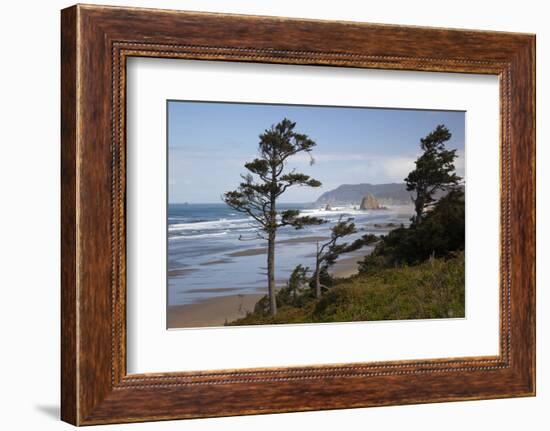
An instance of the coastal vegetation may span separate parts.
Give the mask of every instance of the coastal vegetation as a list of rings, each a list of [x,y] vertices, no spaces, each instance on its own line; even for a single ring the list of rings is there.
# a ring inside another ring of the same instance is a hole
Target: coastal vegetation
[[[419,319],[464,317],[464,252],[459,252],[448,258],[432,258],[418,265],[383,268],[371,268],[368,273],[361,273],[345,279],[334,279],[331,286],[320,299],[315,298],[308,286],[303,284],[303,273],[278,292],[277,297],[280,309],[275,317],[264,311],[262,306],[265,300],[259,301],[254,312],[226,325],[234,325],[308,323]]]
[[[317,242],[315,254],[315,268],[311,269],[300,264],[295,267],[285,286],[275,291],[273,284],[266,296],[258,301],[253,311],[242,318],[226,323],[232,325],[329,322],[464,317],[465,270],[464,257],[465,233],[465,204],[463,181],[455,172],[456,151],[447,149],[444,144],[452,137],[450,131],[443,125],[439,125],[420,141],[421,154],[415,162],[415,167],[404,180],[415,210],[409,226],[400,225],[381,237],[368,233],[350,243],[342,242],[342,238],[357,232],[358,228],[352,218],[340,219],[331,229],[331,237],[324,243]],[[349,277],[333,277],[328,270],[341,255],[368,247],[369,251],[357,264],[358,273]],[[253,187],[254,204],[259,189],[246,179],[237,195],[226,194],[226,203],[237,209],[247,208],[247,187]],[[267,185],[267,196],[273,198],[269,190],[281,190],[277,179],[269,183],[269,159],[264,155],[266,162],[254,161],[252,172],[258,173]],[[269,210],[262,228],[270,236],[285,219],[284,213],[279,222],[269,218]],[[308,220],[297,221],[295,227],[323,223],[322,219],[312,218]],[[297,174],[302,185],[316,186],[316,181]],[[291,220],[299,220],[298,214],[291,212]],[[304,151],[310,152],[312,145]]]

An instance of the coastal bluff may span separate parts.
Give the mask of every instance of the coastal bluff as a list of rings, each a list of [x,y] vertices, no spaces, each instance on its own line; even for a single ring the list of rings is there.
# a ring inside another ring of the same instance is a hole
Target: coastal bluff
[[[324,207],[329,203],[331,207],[338,206],[360,205],[363,199],[369,194],[373,196],[380,205],[388,206],[389,205],[407,205],[411,203],[410,194],[406,189],[406,185],[402,183],[375,184],[363,183],[361,184],[343,184],[334,189],[326,191],[316,200],[315,204],[319,207]]]

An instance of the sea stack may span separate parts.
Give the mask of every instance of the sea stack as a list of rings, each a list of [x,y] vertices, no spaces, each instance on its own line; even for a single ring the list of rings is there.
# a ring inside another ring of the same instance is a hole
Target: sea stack
[[[327,203],[325,207],[325,211],[332,211],[332,207],[331,207],[330,203]]]
[[[360,210],[372,210],[381,209],[380,205],[376,199],[373,195],[369,193],[369,194],[365,195],[362,200],[360,206]]]

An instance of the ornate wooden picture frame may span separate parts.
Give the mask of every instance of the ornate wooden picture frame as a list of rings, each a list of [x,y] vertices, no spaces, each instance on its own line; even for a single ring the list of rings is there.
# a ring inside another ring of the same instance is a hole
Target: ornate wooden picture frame
[[[62,51],[62,153],[62,310],[61,417],[66,422],[81,425],[360,407],[525,396],[535,395],[535,39],[534,35],[263,17],[78,5],[62,11],[61,45]],[[126,61],[131,56],[302,65],[325,65],[358,68],[491,74],[500,77],[501,220],[500,281],[500,355],[494,356],[237,370],[143,374],[126,374],[126,272],[125,247],[126,137],[125,133]]]

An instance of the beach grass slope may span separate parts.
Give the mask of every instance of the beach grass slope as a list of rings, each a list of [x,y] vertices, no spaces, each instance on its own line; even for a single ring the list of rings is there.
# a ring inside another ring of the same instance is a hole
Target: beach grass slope
[[[349,277],[335,279],[334,285],[319,299],[312,297],[304,304],[299,307],[284,305],[279,308],[277,315],[273,316],[257,309],[243,317],[227,323],[227,325],[242,325],[314,323],[422,319],[451,318],[461,318],[465,316],[465,275],[464,252],[459,252],[449,258],[432,258],[418,265],[376,269]]]

